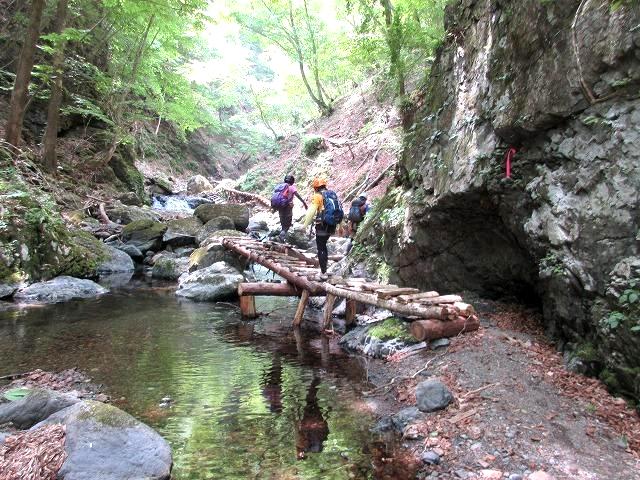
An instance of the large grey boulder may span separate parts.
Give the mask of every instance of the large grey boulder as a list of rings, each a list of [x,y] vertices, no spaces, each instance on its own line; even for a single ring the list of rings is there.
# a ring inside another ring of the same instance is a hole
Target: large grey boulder
[[[11,283],[0,283],[0,299],[2,299],[10,297],[16,292],[19,287],[19,284]]]
[[[221,241],[221,237],[217,237],[207,242],[206,245],[197,249],[190,254],[190,259],[189,270],[193,271],[205,268],[222,261],[228,264],[240,272],[244,271],[247,265],[247,259],[223,247]]]
[[[182,275],[189,272],[189,257],[175,257],[166,255],[162,255],[161,257],[157,258],[153,264],[152,273],[153,278],[169,280],[177,280]]]
[[[213,186],[203,175],[197,175],[190,178],[187,182],[187,192],[192,195],[201,193],[207,191],[213,190]]]
[[[229,217],[233,222],[236,230],[245,232],[249,224],[250,212],[248,206],[237,204],[204,204],[195,209],[194,214],[204,224],[215,218],[223,216]]]
[[[109,205],[105,206],[105,211],[111,221],[125,225],[135,221],[144,220],[151,220],[156,221],[160,218],[159,214],[149,209],[132,205],[125,205],[121,202],[117,201]]]
[[[234,230],[235,226],[234,221],[230,218],[226,216],[221,216],[213,218],[200,227],[197,233],[196,238],[197,243],[201,244],[215,232],[223,230]]]
[[[97,272],[99,275],[113,273],[124,273],[133,271],[135,267],[133,260],[126,252],[109,245],[105,245],[103,246],[105,258],[97,267]]]
[[[33,388],[30,393],[23,398],[6,403],[0,404],[0,424],[11,422],[17,429],[26,429],[44,420],[51,415],[78,402],[78,398],[72,395],[44,389],[37,389]]]
[[[163,246],[162,238],[167,229],[166,225],[159,222],[148,220],[141,220],[130,223],[123,229],[122,238],[124,242],[137,248],[143,253],[145,253],[150,250],[158,250]]]
[[[238,285],[244,280],[243,275],[239,273],[236,269],[223,262],[218,262],[208,267],[182,276],[179,280],[179,286],[176,295],[199,301],[216,301],[236,297]]]
[[[144,258],[144,254],[138,248],[133,245],[125,244],[120,242],[112,245],[115,248],[124,252],[131,257],[134,262],[141,263]]]
[[[163,242],[173,248],[177,248],[196,244],[196,238],[203,225],[196,217],[189,217],[187,218],[172,220],[166,223],[167,229],[162,238]]]
[[[449,390],[448,387],[438,380],[433,379],[424,381],[417,385],[416,390],[416,403],[419,410],[423,412],[432,412],[446,408],[453,400],[453,396]]]
[[[57,303],[77,299],[93,298],[103,294],[108,293],[107,289],[90,280],[77,278],[66,276],[60,276],[48,281],[35,283],[23,288],[19,289],[14,298],[17,302],[24,303]]]
[[[167,442],[155,431],[125,412],[111,405],[87,400],[68,407],[52,415],[42,422],[34,426],[33,429],[49,424],[61,424],[66,426],[65,451],[67,456],[58,474],[58,478],[69,480],[121,480],[126,479],[169,480],[172,466],[171,450]]]

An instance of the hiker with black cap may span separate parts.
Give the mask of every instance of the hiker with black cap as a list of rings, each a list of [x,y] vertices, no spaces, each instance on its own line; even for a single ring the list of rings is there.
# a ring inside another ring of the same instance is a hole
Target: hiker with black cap
[[[293,219],[293,204],[294,196],[298,198],[302,203],[305,209],[309,208],[294,186],[295,178],[289,174],[284,177],[284,182],[276,186],[272,194],[271,203],[272,208],[278,211],[280,219],[281,231],[279,235],[279,239],[284,242],[287,233],[292,225]]]

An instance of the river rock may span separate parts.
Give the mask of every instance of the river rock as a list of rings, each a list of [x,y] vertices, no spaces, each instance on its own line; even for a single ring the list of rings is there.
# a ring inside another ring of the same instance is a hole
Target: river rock
[[[423,412],[432,412],[446,408],[453,400],[453,397],[447,386],[438,380],[433,379],[424,381],[417,385],[416,390],[416,401],[418,409]]]
[[[154,194],[170,195],[174,193],[174,187],[172,183],[169,179],[165,177],[160,175],[156,175],[148,178],[147,183],[149,184],[148,189],[149,193]]]
[[[19,289],[14,296],[15,301],[22,303],[43,303],[43,304],[63,302],[76,299],[92,298],[106,293],[109,291],[91,280],[77,278],[66,276],[60,276],[48,281],[35,283],[23,288]]]
[[[200,227],[196,235],[196,239],[198,244],[202,244],[206,239],[210,237],[212,233],[222,230],[235,230],[235,225],[232,219],[226,216],[220,216],[210,220]]]
[[[119,273],[132,272],[135,268],[132,258],[125,252],[112,246],[106,244],[102,246],[106,259],[99,264],[97,268],[97,272],[99,275],[111,273]]]
[[[357,326],[342,336],[339,341],[339,345],[346,350],[351,352],[364,354],[376,358],[385,358],[417,342],[414,338],[409,342],[407,333],[407,339],[391,338],[379,338],[370,332],[382,323],[380,322],[370,324]]]
[[[306,250],[310,248],[315,242],[315,237],[309,237],[308,230],[301,225],[295,225],[289,229],[285,238],[286,242],[298,248]]]
[[[117,201],[105,206],[105,211],[111,221],[125,225],[135,221],[146,220],[156,221],[161,217],[157,213],[147,208],[144,208],[131,205],[125,205],[121,202]]]
[[[395,428],[398,432],[402,432],[406,427],[408,425],[416,421],[422,414],[418,408],[413,406],[402,409],[391,417],[393,424]]]
[[[154,262],[152,270],[152,276],[153,278],[169,280],[177,280],[180,276],[189,271],[189,258],[187,257],[176,258],[171,256],[163,255]]]
[[[112,246],[126,253],[134,262],[141,263],[144,258],[144,254],[136,246],[128,244],[124,244],[120,242],[116,243],[118,244],[113,244]]]
[[[216,301],[236,297],[238,285],[244,280],[243,275],[239,273],[236,269],[223,262],[217,262],[210,266],[192,273],[183,275],[179,280],[179,285],[176,295],[193,299],[199,301]]]
[[[249,232],[256,231],[265,231],[269,230],[268,225],[266,221],[262,219],[256,219],[255,217],[251,217],[247,229]]]
[[[201,193],[207,191],[213,190],[213,186],[203,175],[197,175],[190,178],[187,182],[187,192],[192,195]]]
[[[23,398],[6,403],[0,404],[0,424],[11,422],[17,429],[26,429],[31,427],[37,423],[42,421],[51,415],[78,402],[78,398],[72,395],[45,389],[33,388],[30,393]]]
[[[191,209],[195,209],[199,206],[203,204],[210,204],[214,203],[214,201],[210,199],[205,197],[195,196],[186,196],[185,199],[188,205]]]
[[[199,218],[202,223],[205,224],[214,218],[224,216],[228,217],[233,221],[235,229],[243,232],[248,228],[250,212],[247,206],[239,204],[205,204],[195,208],[194,215]]]
[[[134,192],[127,192],[120,195],[118,199],[123,205],[132,206],[142,207],[143,203],[138,195]]]
[[[215,263],[223,261],[241,272],[245,270],[247,263],[247,259],[223,247],[220,236],[212,239],[205,245],[193,251],[190,256],[190,272],[208,267]]]
[[[130,223],[123,229],[122,236],[124,242],[137,248],[144,253],[150,250],[157,250],[161,248],[162,244],[162,238],[167,228],[167,226],[159,222],[148,220],[141,220]]]
[[[198,233],[203,226],[201,222],[197,218],[191,217],[187,217],[187,218],[172,220],[166,223],[167,229],[162,238],[163,242],[169,245],[173,248],[182,247],[195,244]]]
[[[44,421],[36,425],[32,429],[49,424],[61,424],[66,426],[65,451],[67,456],[57,477],[69,480],[105,480],[140,479],[169,480],[172,466],[171,450],[168,444],[157,432],[116,407],[98,402],[86,400],[66,408],[50,416]]]
[[[0,299],[8,298],[12,296],[18,289],[19,288],[19,284],[11,283],[0,283]]]

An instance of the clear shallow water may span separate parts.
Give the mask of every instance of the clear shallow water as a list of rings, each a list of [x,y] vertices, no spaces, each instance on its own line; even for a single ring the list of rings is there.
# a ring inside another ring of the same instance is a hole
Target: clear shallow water
[[[364,372],[358,360],[344,356],[338,349],[317,335],[304,336],[290,329],[295,303],[286,299],[258,299],[258,308],[264,312],[274,311],[264,321],[242,322],[235,306],[196,303],[175,297],[172,289],[151,288],[138,284],[94,300],[20,310],[0,312],[0,375],[35,369],[56,370],[77,367],[105,386],[115,404],[154,427],[170,442],[174,455],[174,476],[177,480],[198,479],[320,479],[373,478],[376,446],[368,431],[373,421],[359,399],[358,391],[364,388]],[[171,408],[160,408],[159,403],[166,395],[173,399]]]

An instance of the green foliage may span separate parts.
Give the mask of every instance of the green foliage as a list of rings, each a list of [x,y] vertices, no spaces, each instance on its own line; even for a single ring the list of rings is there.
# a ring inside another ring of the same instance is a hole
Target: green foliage
[[[565,272],[565,267],[560,257],[556,252],[550,251],[545,257],[541,259],[539,263],[541,272],[545,271],[549,272],[552,276],[563,276]]]
[[[634,278],[628,282],[628,286],[620,295],[617,300],[617,308],[611,311],[600,320],[600,326],[606,331],[610,331],[615,330],[622,325],[627,326],[631,332],[640,333],[640,279]]]
[[[411,334],[408,327],[408,323],[394,317],[390,317],[370,328],[368,333],[373,337],[382,340],[398,339],[406,343],[416,343],[416,339]]]
[[[308,157],[312,156],[322,148],[323,144],[323,137],[316,135],[309,135],[303,137],[302,153]]]
[[[397,86],[395,94],[404,95],[406,76],[419,66],[426,65],[432,57],[435,50],[441,43],[444,37],[444,10],[447,0],[404,0],[372,2],[364,0],[351,0],[346,3],[349,11],[358,13],[358,25],[354,47],[351,52],[351,57],[355,64],[370,68],[372,64],[386,67],[394,78]]]

